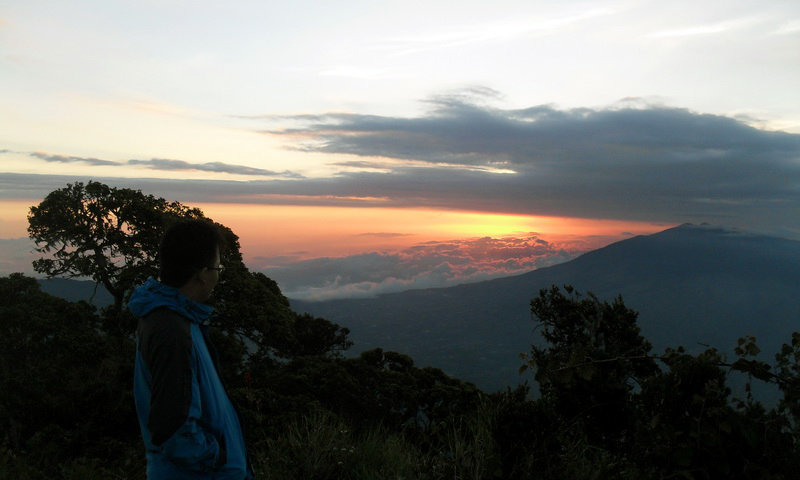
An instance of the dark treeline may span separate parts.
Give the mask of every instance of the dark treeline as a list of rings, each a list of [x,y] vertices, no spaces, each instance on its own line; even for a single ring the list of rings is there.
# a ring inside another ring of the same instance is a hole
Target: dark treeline
[[[274,281],[243,266],[236,235],[222,225],[227,238],[226,273],[215,294],[215,343],[221,354],[227,388],[241,411],[258,478],[277,479],[670,479],[792,479],[800,469],[798,418],[800,411],[800,334],[795,334],[769,364],[754,360],[759,351],[754,338],[743,338],[736,349],[737,359],[726,359],[713,348],[694,355],[679,347],[656,354],[638,330],[636,313],[619,298],[608,302],[566,287],[543,290],[531,301],[532,325],[543,339],[522,356],[521,367],[534,370],[536,396],[525,386],[489,394],[433,368],[418,368],[407,354],[375,349],[347,359],[341,353],[351,347],[347,329],[321,318],[292,311]],[[91,277],[115,295],[116,303],[99,311],[84,302],[74,303],[43,293],[35,279],[15,273],[0,280],[0,479],[144,479],[145,460],[131,394],[135,321],[123,306],[134,286],[157,273],[157,241],[167,224],[180,217],[203,217],[200,211],[130,190],[89,182],[54,191],[29,213],[29,233],[44,255],[33,267],[48,275]],[[783,396],[776,406],[765,407],[750,395],[750,381],[775,384]],[[745,398],[734,398],[726,384],[732,371],[749,377]]]

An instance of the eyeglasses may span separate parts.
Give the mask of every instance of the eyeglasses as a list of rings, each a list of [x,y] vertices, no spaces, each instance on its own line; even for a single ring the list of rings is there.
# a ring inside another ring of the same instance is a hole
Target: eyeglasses
[[[225,266],[220,264],[218,267],[207,267],[208,270],[215,270],[219,272],[221,275],[224,271],[225,270]]]

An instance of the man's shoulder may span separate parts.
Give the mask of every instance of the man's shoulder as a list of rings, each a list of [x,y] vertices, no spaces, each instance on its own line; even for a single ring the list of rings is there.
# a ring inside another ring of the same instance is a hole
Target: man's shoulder
[[[182,315],[166,307],[160,307],[153,310],[139,319],[138,324],[138,335],[143,336],[154,333],[165,334],[189,334],[191,321]]]

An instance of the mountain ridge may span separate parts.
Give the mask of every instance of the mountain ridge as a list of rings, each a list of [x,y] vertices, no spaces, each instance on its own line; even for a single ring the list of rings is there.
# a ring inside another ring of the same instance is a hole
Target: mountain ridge
[[[708,225],[685,224],[650,235],[635,236],[584,254],[568,262],[509,277],[449,287],[384,294],[372,299],[342,299],[311,303],[292,300],[293,309],[320,316],[351,329],[352,353],[376,347],[401,351],[412,356],[420,365],[432,365],[493,391],[527,379],[518,375],[519,353],[527,352],[535,339],[528,303],[543,288],[568,284],[584,294],[590,292],[607,301],[621,295],[627,306],[638,311],[643,335],[654,344],[656,352],[683,344],[692,351],[708,344],[729,352],[741,336],[754,335],[767,355],[775,352],[782,342],[787,342],[800,316],[800,307],[795,299],[800,298],[800,242]]]

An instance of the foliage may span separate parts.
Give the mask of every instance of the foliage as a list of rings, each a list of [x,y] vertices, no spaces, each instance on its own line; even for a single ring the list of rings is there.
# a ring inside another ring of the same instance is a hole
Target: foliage
[[[534,345],[527,359],[529,365],[535,369],[535,377],[544,398],[551,402],[563,422],[580,424],[594,441],[610,442],[619,441],[633,421],[631,396],[634,386],[656,371],[655,361],[647,355],[652,347],[641,335],[636,321],[637,313],[625,306],[621,298],[615,299],[612,303],[602,302],[593,295],[584,298],[570,287],[565,287],[566,295],[557,287],[541,291],[539,296],[531,301],[531,311],[538,319],[546,345],[542,346]]]
[[[292,342],[281,349],[283,355],[290,358],[306,356],[324,355],[328,353],[338,354],[352,346],[352,342],[347,339],[348,330],[321,318],[305,313],[296,315],[291,326],[293,332],[288,337]]]
[[[28,233],[37,245],[37,251],[47,254],[33,263],[35,271],[48,275],[68,277],[86,276],[103,285],[115,298],[114,311],[120,312],[126,294],[149,276],[156,276],[159,241],[166,226],[177,218],[198,218],[202,216],[199,210],[186,207],[177,202],[171,202],[131,189],[110,187],[98,182],[91,181],[85,184],[78,182],[52,192],[38,205],[30,208]]]
[[[482,394],[475,386],[447,376],[440,369],[415,367],[410,357],[397,353],[375,349],[364,353],[358,358],[315,356],[298,357],[283,365],[255,370],[251,378],[250,389],[261,390],[255,410],[262,416],[279,417],[296,415],[314,408],[321,407],[336,413],[351,422],[357,428],[378,424],[395,431],[411,428],[418,429],[437,423],[458,414],[475,410]]]
[[[789,415],[795,432],[798,433],[797,429],[800,428],[800,332],[794,332],[790,344],[784,344],[779,353],[775,354],[776,361],[777,379],[777,383],[784,395],[780,405],[781,410]]]
[[[538,403],[551,406],[557,422],[554,435],[562,453],[554,460],[563,473],[590,459],[595,472],[606,472],[599,478],[790,478],[799,466],[796,433],[789,429],[790,419],[776,410],[768,411],[751,397],[747,402],[732,403],[726,382],[728,370],[744,371],[761,380],[776,381],[789,393],[797,377],[794,347],[785,346],[777,358],[781,375],[772,374],[768,365],[748,358],[760,353],[754,338],[743,337],[736,349],[739,360],[730,365],[716,349],[710,348],[696,355],[689,354],[681,347],[669,349],[662,355],[651,355],[649,345],[640,335],[635,323],[636,314],[617,299],[613,303],[601,302],[592,296],[585,300],[570,287],[565,287],[566,295],[556,286],[532,300],[532,310],[543,326],[546,347],[534,346],[528,360],[535,369],[543,394]],[[590,478],[588,469],[580,473],[573,471],[566,477],[548,473],[545,478]],[[793,400],[791,394],[783,398],[786,411]],[[545,449],[542,454],[551,456],[552,449]]]
[[[74,451],[99,458],[115,459],[136,439],[136,423],[130,386],[133,356],[133,343],[122,344],[100,333],[101,321],[87,303],[73,303],[42,293],[36,280],[19,274],[13,274],[0,280],[0,353],[0,444],[14,452],[25,452],[35,465],[49,465],[68,461]]]
[[[262,446],[264,453],[255,467],[265,473],[265,478],[277,480],[290,479],[316,479],[323,480],[335,478],[347,479],[408,478],[417,478],[419,452],[400,435],[380,429],[362,433],[355,432],[347,422],[325,410],[314,410],[288,421],[283,435],[266,438]]]

